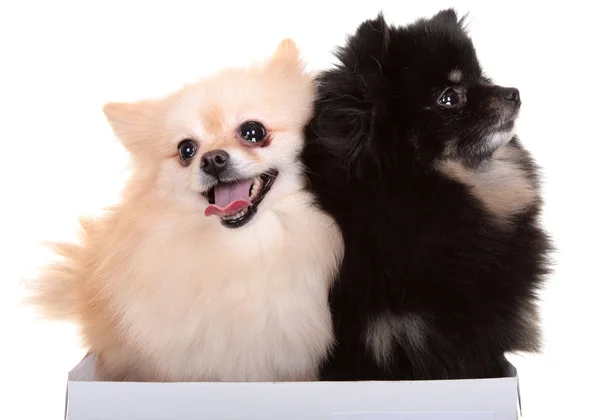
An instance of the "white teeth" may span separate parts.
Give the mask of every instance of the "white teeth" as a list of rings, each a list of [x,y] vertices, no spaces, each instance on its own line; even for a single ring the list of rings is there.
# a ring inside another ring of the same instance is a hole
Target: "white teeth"
[[[239,212],[233,215],[225,216],[221,218],[224,220],[230,221],[238,219],[245,215],[249,211],[250,207],[249,205],[248,207],[247,207],[243,209]]]
[[[253,182],[250,189],[249,196],[250,200],[254,199],[258,194],[263,186],[263,182],[260,177],[253,178]],[[249,212],[251,206],[248,206],[237,213],[233,215],[223,216],[221,220],[230,221],[234,221],[241,218]]]
[[[251,200],[256,197],[256,196],[262,187],[263,183],[260,177],[256,177],[255,179],[254,177],[253,183],[251,187],[249,197]]]

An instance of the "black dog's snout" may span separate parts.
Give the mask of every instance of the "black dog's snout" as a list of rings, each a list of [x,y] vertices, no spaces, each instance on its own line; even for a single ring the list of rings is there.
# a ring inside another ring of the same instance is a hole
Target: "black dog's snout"
[[[223,150],[215,150],[213,151],[209,151],[202,155],[200,162],[200,168],[206,173],[213,176],[217,176],[226,167],[228,163],[229,157],[228,153]]]
[[[515,104],[520,105],[521,102],[519,90],[515,88],[502,88],[501,92],[500,93],[503,100],[508,101],[514,102]]]

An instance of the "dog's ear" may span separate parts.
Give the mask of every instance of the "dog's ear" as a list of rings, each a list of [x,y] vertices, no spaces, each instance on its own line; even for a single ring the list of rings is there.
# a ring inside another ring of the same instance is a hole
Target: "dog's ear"
[[[439,12],[431,18],[431,21],[435,23],[455,25],[459,24],[458,23],[458,17],[456,11],[453,9],[446,9]]]
[[[103,111],[116,136],[127,150],[132,152],[146,143],[156,130],[157,114],[159,102],[152,100],[141,100],[141,101],[129,103],[121,102],[110,102],[104,105]]]
[[[468,13],[459,18],[457,13],[454,9],[450,9],[446,9],[439,12],[431,18],[430,22],[435,25],[439,25],[443,27],[455,27],[461,30],[466,31],[466,21],[468,17]]]
[[[348,37],[346,46],[338,48],[336,52],[337,58],[348,68],[359,73],[370,73],[368,72],[382,73],[387,59],[386,53],[388,49],[390,41],[390,28],[385,19],[383,13],[379,13],[376,18],[364,21],[357,29],[354,35]]]
[[[270,60],[271,67],[276,68],[290,70],[303,70],[304,66],[303,65],[298,47],[292,39],[287,38],[280,42],[280,43],[274,52]]]

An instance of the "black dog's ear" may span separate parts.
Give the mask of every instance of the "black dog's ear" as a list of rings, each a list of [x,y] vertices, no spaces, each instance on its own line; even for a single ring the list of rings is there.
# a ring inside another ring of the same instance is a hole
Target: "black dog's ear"
[[[450,8],[451,9],[446,9],[439,12],[430,19],[431,24],[443,27],[448,27],[457,28],[462,31],[466,31],[466,22],[468,15],[468,13],[459,18],[455,10]]]
[[[336,53],[337,58],[347,67],[355,71],[363,71],[372,69],[378,72],[382,72],[382,61],[384,60],[390,39],[390,29],[381,11],[375,19],[364,21],[358,28],[354,34],[348,38],[346,46],[338,49]]]
[[[365,42],[365,44],[371,44],[366,47],[378,45],[385,48],[386,48],[390,37],[388,24],[386,22],[382,12],[380,12],[375,19],[368,20],[362,23],[358,28],[356,32],[355,37]]]
[[[431,18],[431,22],[435,23],[457,25],[458,23],[458,16],[455,10],[450,8],[451,9],[446,9],[439,12]]]

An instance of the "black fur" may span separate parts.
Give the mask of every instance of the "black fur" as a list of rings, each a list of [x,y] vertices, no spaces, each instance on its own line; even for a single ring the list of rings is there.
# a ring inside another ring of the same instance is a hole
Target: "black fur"
[[[450,9],[405,27],[390,27],[381,15],[362,24],[337,55],[341,64],[319,76],[315,114],[307,129],[307,144],[303,157],[312,190],[317,194],[319,205],[336,219],[343,232],[346,248],[339,278],[329,296],[338,344],[321,375],[326,380],[477,378],[503,376],[506,352],[539,350],[540,334],[532,320],[536,315],[536,294],[547,271],[549,240],[538,224],[541,201],[537,200],[504,225],[496,221],[465,185],[444,175],[435,165],[442,159],[451,159],[477,171],[488,163],[495,149],[486,147],[486,137],[500,126],[512,123],[520,104],[502,102],[503,90],[483,75],[472,44],[455,12]],[[369,322],[382,314],[394,317],[417,316],[424,326],[421,346],[402,336],[394,338],[393,356],[389,365],[379,365],[364,340]],[[458,67],[464,78],[459,86],[468,101],[457,109],[444,109],[436,100],[449,83],[447,74]],[[515,137],[509,146],[518,149],[518,163],[537,189],[537,167]]]

